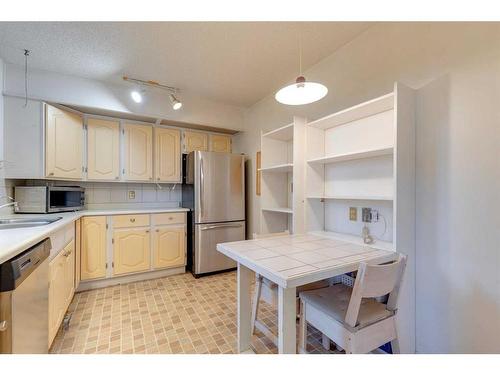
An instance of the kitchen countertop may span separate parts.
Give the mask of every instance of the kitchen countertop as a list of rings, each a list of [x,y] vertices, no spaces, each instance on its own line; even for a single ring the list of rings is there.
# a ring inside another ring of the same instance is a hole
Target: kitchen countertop
[[[112,209],[84,210],[73,212],[68,212],[49,214],[17,214],[5,215],[1,217],[2,219],[11,218],[19,218],[62,217],[62,219],[47,225],[24,228],[10,229],[0,229],[0,264],[14,257],[20,253],[44,239],[54,232],[84,216],[118,215],[125,214],[142,214],[172,212],[188,212],[189,209],[178,207],[176,208],[124,209]]]

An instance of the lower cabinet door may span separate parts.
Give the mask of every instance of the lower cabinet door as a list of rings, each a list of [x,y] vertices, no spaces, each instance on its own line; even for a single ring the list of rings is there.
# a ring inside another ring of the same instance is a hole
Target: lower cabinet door
[[[166,227],[160,227],[156,229],[153,234],[153,268],[157,269],[160,268],[164,268],[184,266],[186,262],[186,250],[185,241],[186,231],[185,226],[170,226]]]
[[[116,275],[145,271],[150,269],[150,233],[149,229],[128,229],[124,230],[115,230],[113,238],[114,245],[113,250],[114,263],[113,274]]]
[[[49,288],[49,337],[48,335],[49,340],[48,345],[50,346],[64,317],[65,312],[64,307],[67,296],[65,292],[65,258],[63,254],[64,250],[63,250],[49,263],[49,281],[50,279]]]
[[[82,281],[93,279],[102,278],[106,276],[106,251],[107,243],[106,216],[89,216],[81,219],[81,238],[80,261],[80,277]]]
[[[72,300],[74,294],[75,256],[75,243],[73,239],[49,264],[49,281],[50,279],[49,290],[49,340],[48,345],[50,346],[62,322],[66,312]]]

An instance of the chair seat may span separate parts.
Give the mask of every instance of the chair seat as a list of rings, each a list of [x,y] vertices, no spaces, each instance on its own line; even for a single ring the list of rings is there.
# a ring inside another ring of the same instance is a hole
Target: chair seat
[[[340,283],[326,288],[313,290],[300,293],[300,298],[306,303],[320,310],[345,326],[346,328],[351,329],[345,322],[345,317],[353,289]],[[357,325],[353,329],[357,330],[392,316],[394,313],[386,309],[386,305],[378,302],[372,298],[367,298],[362,300],[359,312]]]

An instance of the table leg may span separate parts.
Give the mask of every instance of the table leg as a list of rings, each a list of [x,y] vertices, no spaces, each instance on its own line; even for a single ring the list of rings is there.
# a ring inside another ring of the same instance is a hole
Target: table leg
[[[238,352],[241,353],[251,350],[250,344],[251,344],[251,284],[253,273],[250,269],[238,263],[237,276],[237,302],[238,324]]]
[[[279,285],[278,296],[278,350],[280,354],[296,354],[296,288],[283,288]]]

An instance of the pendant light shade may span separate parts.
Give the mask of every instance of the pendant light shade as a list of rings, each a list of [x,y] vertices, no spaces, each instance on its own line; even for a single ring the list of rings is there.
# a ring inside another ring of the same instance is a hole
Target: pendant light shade
[[[275,99],[282,104],[291,105],[302,105],[311,103],[322,99],[328,92],[327,87],[319,83],[313,82],[307,82],[303,76],[299,76],[295,83],[282,88],[275,95]]]

